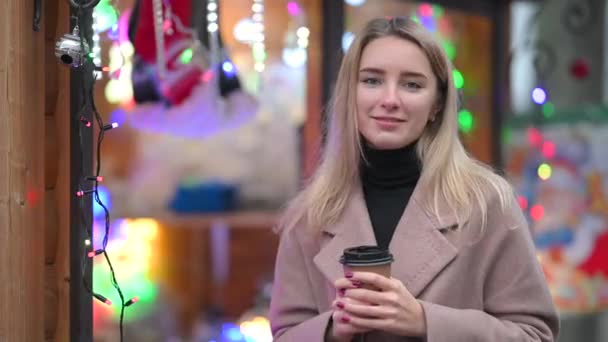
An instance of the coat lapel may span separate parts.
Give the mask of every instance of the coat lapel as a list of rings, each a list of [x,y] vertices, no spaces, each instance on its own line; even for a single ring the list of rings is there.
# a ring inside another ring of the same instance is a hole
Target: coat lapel
[[[456,257],[458,251],[442,234],[443,228],[454,227],[456,223],[455,215],[450,214],[445,203],[439,203],[439,217],[424,210],[422,204],[426,201],[424,189],[417,185],[397,226],[389,247],[395,258],[392,268],[392,276],[401,281],[414,296],[418,296],[427,285],[434,279],[436,275]],[[339,259],[344,249],[360,245],[377,245],[360,184],[354,190],[341,218],[335,225],[324,227],[320,250],[314,258],[314,262],[317,267],[331,283],[344,275]]]

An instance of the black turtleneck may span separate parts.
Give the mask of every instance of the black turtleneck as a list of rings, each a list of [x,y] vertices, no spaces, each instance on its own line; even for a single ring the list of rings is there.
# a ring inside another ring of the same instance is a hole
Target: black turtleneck
[[[397,150],[378,150],[365,145],[364,152],[367,163],[362,159],[361,173],[362,183],[365,200],[377,242],[379,247],[388,248],[396,227],[414,190],[420,175],[420,164],[416,155],[415,143]]]

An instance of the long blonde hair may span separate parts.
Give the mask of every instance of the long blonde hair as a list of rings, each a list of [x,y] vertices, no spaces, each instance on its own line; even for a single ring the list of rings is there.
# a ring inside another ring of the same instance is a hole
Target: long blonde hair
[[[326,143],[320,163],[307,185],[289,204],[277,229],[283,230],[303,221],[307,227],[317,231],[323,226],[337,222],[351,194],[353,183],[359,181],[359,167],[362,155],[362,145],[356,118],[356,89],[361,56],[364,49],[373,39],[389,36],[399,37],[415,43],[421,48],[428,58],[439,85],[439,100],[442,105],[434,121],[428,124],[417,144],[417,153],[423,169],[418,184],[431,191],[431,203],[424,203],[426,209],[437,214],[439,198],[444,198],[461,223],[467,221],[477,209],[481,211],[481,216],[485,222],[489,198],[497,193],[502,207],[506,207],[512,192],[508,183],[488,167],[469,156],[458,137],[457,110],[457,93],[453,81],[451,64],[440,46],[427,30],[409,18],[380,18],[370,21],[353,42],[344,57],[338,75],[329,112],[330,118]],[[488,189],[496,190],[493,195]]]

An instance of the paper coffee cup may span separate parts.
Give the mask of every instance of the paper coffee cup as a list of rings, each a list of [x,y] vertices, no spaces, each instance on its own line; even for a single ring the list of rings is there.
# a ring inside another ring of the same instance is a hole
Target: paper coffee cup
[[[359,246],[345,249],[340,259],[340,262],[343,266],[344,272],[369,272],[378,274],[388,278],[391,276],[391,265],[394,260],[393,256],[389,251],[376,246]]]

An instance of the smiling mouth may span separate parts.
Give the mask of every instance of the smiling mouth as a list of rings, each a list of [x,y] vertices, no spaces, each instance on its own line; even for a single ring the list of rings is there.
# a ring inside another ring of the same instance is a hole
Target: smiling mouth
[[[391,122],[396,123],[404,122],[407,121],[402,119],[391,117],[372,117],[372,119],[382,122],[387,122],[387,123]]]

